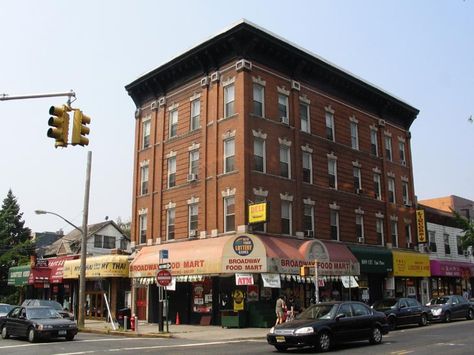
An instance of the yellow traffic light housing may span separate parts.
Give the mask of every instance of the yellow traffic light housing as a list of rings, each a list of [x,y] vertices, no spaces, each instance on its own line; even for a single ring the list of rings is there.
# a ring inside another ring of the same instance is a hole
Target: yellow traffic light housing
[[[310,267],[308,266],[301,266],[300,269],[300,276],[304,276],[306,277],[310,275]]]
[[[89,134],[90,130],[86,125],[90,123],[91,121],[90,117],[86,115],[79,109],[75,109],[74,114],[73,124],[73,128],[71,140],[72,145],[78,145],[85,146],[89,144],[89,139],[85,136]]]
[[[68,111],[71,110],[65,105],[60,106],[51,106],[49,110],[49,114],[52,115],[48,121],[48,125],[52,127],[47,130],[47,136],[55,139],[55,147],[66,147],[68,143],[69,117]]]

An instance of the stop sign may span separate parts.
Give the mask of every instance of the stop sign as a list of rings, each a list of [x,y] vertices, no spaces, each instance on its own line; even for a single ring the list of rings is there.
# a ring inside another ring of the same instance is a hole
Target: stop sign
[[[156,281],[158,285],[163,286],[167,286],[171,283],[172,279],[171,273],[167,270],[159,270],[156,276]]]

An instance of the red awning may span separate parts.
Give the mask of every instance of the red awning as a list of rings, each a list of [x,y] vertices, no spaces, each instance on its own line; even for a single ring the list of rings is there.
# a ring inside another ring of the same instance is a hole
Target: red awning
[[[80,256],[72,255],[68,255],[70,256],[63,256],[54,258],[50,258],[48,259],[48,263],[50,270],[50,280],[49,282],[53,284],[62,283],[63,281],[63,272],[64,262],[67,260],[71,260],[76,259]]]
[[[28,283],[28,284],[49,283],[50,273],[50,269],[48,268],[32,268],[29,276]]]

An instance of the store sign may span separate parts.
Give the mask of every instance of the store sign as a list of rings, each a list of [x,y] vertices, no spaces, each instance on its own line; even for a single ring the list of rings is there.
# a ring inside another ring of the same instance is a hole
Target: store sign
[[[254,284],[254,280],[252,274],[242,274],[236,273],[235,275],[236,285],[252,285]]]
[[[249,224],[258,223],[262,223],[267,222],[267,205],[266,201],[261,203],[253,204],[248,206]]]
[[[261,275],[263,281],[263,285],[264,287],[273,288],[281,288],[281,281],[280,276],[279,274],[275,274],[263,273]]]
[[[86,278],[118,277],[129,277],[129,264],[127,256],[101,256],[99,257],[91,257],[86,260]],[[81,263],[80,259],[75,260],[69,260],[64,263],[63,276],[64,279],[79,278]]]
[[[426,243],[427,241],[426,234],[425,221],[425,217],[424,210],[416,210],[417,232],[418,230],[418,242],[421,243]]]
[[[28,284],[28,279],[30,274],[31,268],[30,270],[30,265],[22,265],[24,266],[11,267],[9,270],[8,281],[8,285],[11,286],[23,286]]]
[[[38,268],[47,268],[49,267],[48,260],[49,259],[36,259],[35,267]]]
[[[247,272],[253,273],[257,272],[259,273],[267,271],[267,259],[265,247],[259,238],[251,235],[242,235],[232,239],[224,246],[222,262],[222,272],[226,273]]]
[[[428,255],[423,254],[400,252],[393,251],[393,272],[394,276],[398,276],[427,277],[431,276],[430,267],[430,261]]]

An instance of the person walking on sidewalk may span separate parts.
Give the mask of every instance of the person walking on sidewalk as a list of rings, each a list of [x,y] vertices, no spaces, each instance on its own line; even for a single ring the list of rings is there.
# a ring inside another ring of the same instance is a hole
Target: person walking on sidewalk
[[[276,321],[275,325],[282,324],[284,321],[284,310],[286,307],[285,301],[283,295],[280,295],[276,302],[275,310],[276,314]]]

